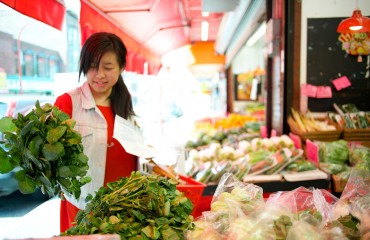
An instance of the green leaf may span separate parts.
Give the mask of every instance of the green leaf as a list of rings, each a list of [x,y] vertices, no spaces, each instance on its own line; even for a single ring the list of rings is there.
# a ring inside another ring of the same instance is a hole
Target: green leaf
[[[54,107],[53,109],[53,113],[56,118],[61,122],[66,121],[64,120],[70,119],[69,115],[58,109],[59,108]]]
[[[35,122],[32,120],[31,120],[21,129],[20,133],[21,137],[23,137],[30,133],[30,132],[35,125]]]
[[[65,177],[66,178],[71,177],[75,177],[80,176],[88,169],[86,169],[87,167],[68,166],[67,166],[62,166],[58,168],[58,172],[61,177]]]
[[[159,217],[161,218],[156,218],[155,221],[156,224],[159,225],[168,225],[170,223],[168,219],[164,217]]]
[[[59,142],[54,143],[56,144],[45,144],[42,150],[44,157],[49,161],[54,161],[58,159],[60,157],[64,156],[65,152],[65,150],[63,144]]]
[[[141,230],[148,238],[153,239],[159,239],[160,235],[160,232],[155,227],[151,225],[148,225]]]
[[[43,140],[41,136],[38,135],[36,136],[30,141],[29,146],[29,150],[30,148],[31,153],[37,157],[38,157],[39,153],[41,149],[41,145],[43,144]]]
[[[42,165],[40,161],[33,155],[30,149],[25,149],[25,157],[26,157],[30,160],[35,164],[37,168],[41,170],[42,169]]]
[[[80,181],[81,185],[84,185],[90,182],[92,181],[90,180],[92,180],[90,176],[85,176],[81,178],[80,177]]]
[[[52,187],[52,185],[50,181],[46,176],[42,174],[43,175],[39,175],[38,178],[38,180],[44,184],[44,185],[48,187]]]
[[[161,229],[161,233],[162,237],[163,240],[179,240],[181,239],[178,235],[176,231],[171,227],[167,227],[169,228],[165,228]]]
[[[16,125],[13,122],[13,118],[9,117],[5,117],[0,119],[0,132],[15,132],[17,129]]]
[[[143,221],[145,219],[145,215],[141,214],[139,211],[133,210],[134,217],[135,216],[139,221]]]
[[[79,163],[86,164],[87,164],[88,160],[88,158],[84,153],[80,153],[78,156],[78,159]]]
[[[47,132],[46,140],[51,144],[55,143],[63,136],[67,129],[67,127],[65,126],[57,126],[56,128],[52,129]]]
[[[0,147],[0,173],[2,174],[7,173],[14,169],[14,166],[11,164],[10,159],[10,158],[4,150]]]
[[[31,193],[35,192],[36,188],[36,183],[33,179],[26,175],[25,176],[23,179],[24,180],[18,180],[18,183],[20,191],[24,194],[31,194]]]

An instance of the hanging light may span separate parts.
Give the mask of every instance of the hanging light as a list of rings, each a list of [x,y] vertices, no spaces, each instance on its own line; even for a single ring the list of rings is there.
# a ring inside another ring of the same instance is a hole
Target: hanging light
[[[341,21],[337,28],[337,32],[341,33],[345,33],[364,32],[370,32],[370,18],[362,16],[361,10],[357,8],[353,11],[352,17],[348,18],[345,19]]]
[[[355,33],[362,32],[362,33],[366,32],[370,32],[370,18],[362,16],[361,10],[358,7],[358,0],[356,0],[356,7],[354,11],[353,12],[352,16],[341,21],[337,28],[337,32],[340,33],[344,34],[351,33]]]

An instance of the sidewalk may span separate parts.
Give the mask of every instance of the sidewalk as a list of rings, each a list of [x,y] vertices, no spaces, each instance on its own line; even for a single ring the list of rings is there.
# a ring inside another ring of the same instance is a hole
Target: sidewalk
[[[0,232],[0,239],[11,239],[34,238],[48,238],[59,235],[60,223],[59,224],[60,212],[60,199],[56,197],[45,202],[34,209],[23,217],[5,218],[0,218],[1,231]]]

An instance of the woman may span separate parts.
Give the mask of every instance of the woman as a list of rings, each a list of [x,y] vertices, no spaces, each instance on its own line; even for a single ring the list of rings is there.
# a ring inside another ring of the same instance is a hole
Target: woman
[[[81,196],[78,200],[71,196],[65,195],[65,200],[61,201],[60,223],[61,233],[70,228],[79,209],[84,209],[87,194],[93,194],[102,186],[109,182],[117,180],[120,177],[128,177],[137,167],[137,157],[126,152],[119,142],[113,137],[115,114],[128,120],[132,120],[135,115],[130,94],[123,80],[121,74],[126,64],[126,59],[127,51],[123,42],[115,35],[111,33],[99,32],[90,36],[82,47],[80,58],[79,78],[83,73],[87,80],[82,86],[60,96],[56,100],[55,105],[68,114],[76,121],[75,129],[81,133],[85,153],[89,159],[89,168],[88,175],[92,178],[91,182],[83,186],[81,190]]]

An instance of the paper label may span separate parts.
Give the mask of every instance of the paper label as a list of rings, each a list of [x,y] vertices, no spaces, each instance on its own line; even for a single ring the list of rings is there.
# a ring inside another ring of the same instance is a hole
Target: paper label
[[[145,145],[142,131],[132,122],[125,119],[117,115],[116,114],[115,119],[114,132],[113,137],[118,140],[126,151],[127,152],[139,157],[146,158],[152,158],[156,156],[156,151],[151,146]]]
[[[289,133],[289,137],[290,137],[294,144],[297,149],[302,149],[302,144],[301,139],[298,135],[291,133]]]
[[[317,87],[316,99],[317,98],[332,98],[332,94],[331,87],[327,86],[321,86]]]
[[[318,154],[318,148],[317,144],[316,144],[308,139],[306,141],[306,153],[308,160],[309,160],[315,164],[318,168],[318,163],[319,159]]]
[[[264,138],[268,138],[268,134],[267,127],[265,126],[261,126],[260,131],[261,137]]]
[[[274,129],[272,129],[271,132],[271,137],[273,137],[277,136],[277,131]]]
[[[317,89],[317,87],[313,85],[309,84],[303,84],[301,87],[301,94],[305,96],[312,97],[312,98],[316,97]]]
[[[339,91],[340,90],[351,86],[351,83],[347,77],[348,76],[344,76],[339,78],[338,78],[332,81],[333,84],[337,91]]]

